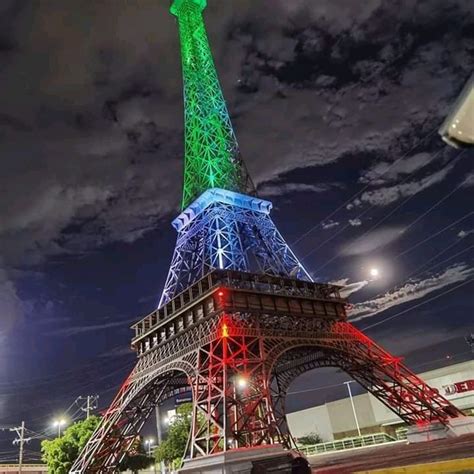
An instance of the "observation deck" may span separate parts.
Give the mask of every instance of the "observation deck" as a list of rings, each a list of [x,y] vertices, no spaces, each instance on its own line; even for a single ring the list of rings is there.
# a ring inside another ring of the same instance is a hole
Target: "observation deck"
[[[141,355],[205,320],[219,313],[245,313],[250,312],[255,315],[260,315],[261,323],[269,327],[278,327],[285,330],[285,318],[289,317],[287,330],[296,331],[294,317],[302,317],[305,323],[304,327],[308,328],[306,320],[310,318],[321,320],[346,320],[346,300],[340,296],[341,286],[317,283],[283,277],[228,270],[220,270],[216,269],[172,299],[165,305],[149,314],[131,327],[135,332],[131,346]]]

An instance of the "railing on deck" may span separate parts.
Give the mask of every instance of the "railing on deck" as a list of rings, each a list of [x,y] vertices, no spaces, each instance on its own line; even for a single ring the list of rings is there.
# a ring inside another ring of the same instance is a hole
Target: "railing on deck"
[[[321,443],[313,445],[298,446],[298,449],[307,456],[309,456],[333,451],[337,451],[375,445],[398,441],[394,438],[386,433],[375,433],[373,434],[365,435],[358,437],[344,438],[344,439]]]
[[[154,327],[167,320],[196,301],[219,287],[254,291],[271,295],[293,297],[308,297],[324,301],[336,301],[345,304],[345,300],[341,297],[340,292],[341,287],[336,285],[318,283],[271,275],[250,273],[231,270],[214,270],[200,280],[172,299],[165,305],[151,313],[132,326],[135,331],[134,340],[141,337]]]
[[[397,440],[406,440],[407,438],[408,428],[404,427],[397,429],[395,433],[396,435]]]

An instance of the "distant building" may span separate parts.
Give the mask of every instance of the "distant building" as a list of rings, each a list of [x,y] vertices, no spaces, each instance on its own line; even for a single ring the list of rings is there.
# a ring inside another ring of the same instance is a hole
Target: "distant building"
[[[35,474],[47,474],[48,470],[46,465],[38,464],[23,464],[22,469],[22,473]],[[18,464],[0,464],[0,474],[15,474],[19,473]]]
[[[445,142],[457,148],[465,148],[474,147],[474,74],[468,81],[454,105],[450,113],[441,127],[439,132]]]
[[[316,431],[325,442],[353,436],[358,436],[352,408],[349,397],[318,406],[288,414],[287,417],[290,430],[293,436],[297,438]],[[467,414],[474,415],[474,360],[472,360],[423,373],[419,376],[432,387],[438,389],[442,395]],[[401,419],[369,393],[353,396],[356,413],[362,434],[385,432],[395,437],[398,429],[406,426]]]

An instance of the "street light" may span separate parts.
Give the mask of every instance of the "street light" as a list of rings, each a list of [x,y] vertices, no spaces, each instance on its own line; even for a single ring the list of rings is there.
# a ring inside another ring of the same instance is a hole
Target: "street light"
[[[237,384],[238,388],[243,390],[243,389],[247,388],[248,384],[248,380],[247,378],[243,376],[239,376],[237,379]]]
[[[54,428],[57,428],[58,432],[58,437],[61,437],[61,428],[67,424],[67,422],[64,418],[61,418],[53,420],[53,424],[52,424]]]
[[[155,440],[153,438],[149,438],[145,440],[145,445],[147,446],[148,456],[151,457],[151,451],[152,447],[154,447]]]
[[[352,392],[350,386],[350,384],[354,382],[355,381],[348,381],[343,383],[346,384],[348,389],[350,400],[352,407],[354,417],[358,433],[358,436],[361,437],[361,432],[357,416],[354,403],[353,400]]]

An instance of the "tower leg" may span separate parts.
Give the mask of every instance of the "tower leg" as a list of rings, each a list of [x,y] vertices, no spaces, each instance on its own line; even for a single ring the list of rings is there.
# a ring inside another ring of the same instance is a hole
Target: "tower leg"
[[[317,367],[339,367],[410,425],[422,426],[438,422],[450,433],[458,434],[470,429],[461,411],[403,365],[400,358],[394,357],[349,323],[343,320],[321,315],[321,303],[311,290],[314,284],[265,275],[258,280],[255,275],[226,272],[218,276],[208,276],[175,301],[168,304],[177,312],[167,317],[160,309],[161,321],[156,323],[156,335],[149,331],[152,323],[143,328],[145,335],[139,346],[139,362],[125,383],[71,471],[77,474],[114,472],[122,457],[134,441],[145,421],[157,404],[170,397],[179,389],[190,386],[193,394],[192,428],[187,457],[200,462],[222,456],[229,459],[254,448],[291,447],[291,438],[286,425],[284,399],[291,381],[300,374]],[[339,299],[330,306],[326,296],[324,302],[325,314],[338,314]],[[159,320],[158,314],[151,314],[150,319]],[[311,298],[317,298],[314,308]]]
[[[192,381],[194,405],[190,453],[191,458],[210,455],[238,448],[248,448],[257,446],[282,443],[288,446],[288,437],[281,432],[274,416],[271,404],[270,378],[266,362],[264,341],[262,337],[245,335],[241,328],[237,327],[231,319],[223,315],[217,332],[209,343],[199,349],[197,377]]]

